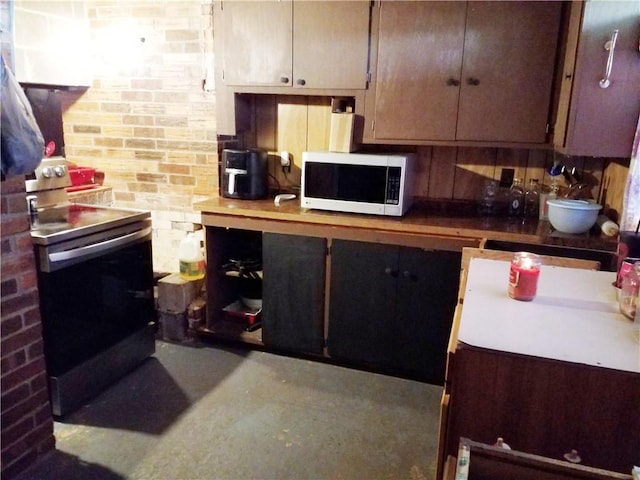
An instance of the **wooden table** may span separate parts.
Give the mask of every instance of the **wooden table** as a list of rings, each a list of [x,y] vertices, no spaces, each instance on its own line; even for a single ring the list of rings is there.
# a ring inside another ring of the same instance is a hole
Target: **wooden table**
[[[458,336],[458,340],[468,345],[500,351],[633,372],[640,373],[640,325],[630,321],[620,313],[614,287],[615,273],[546,266],[541,267],[536,299],[528,303],[511,299],[507,294],[509,262],[473,258],[471,262],[464,299],[464,304]]]
[[[507,294],[509,262],[474,258],[470,264],[457,337],[452,339],[453,348],[449,355],[443,402],[443,461],[449,455],[456,455],[460,436],[492,445],[499,436],[515,450],[562,460],[567,452],[576,449],[584,465],[627,473],[640,459],[640,325],[629,320],[619,312],[613,281],[615,273],[546,266],[541,269],[536,299],[530,302],[513,301]]]

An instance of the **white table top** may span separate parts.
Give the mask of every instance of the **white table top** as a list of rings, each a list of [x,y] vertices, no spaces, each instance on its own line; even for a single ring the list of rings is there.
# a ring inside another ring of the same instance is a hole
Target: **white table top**
[[[458,336],[458,340],[469,345],[496,350],[640,373],[640,324],[631,321],[620,313],[614,287],[615,273],[547,266],[542,266],[538,284],[537,296],[532,302],[525,302],[511,299],[507,292],[510,262],[475,258],[470,263]]]

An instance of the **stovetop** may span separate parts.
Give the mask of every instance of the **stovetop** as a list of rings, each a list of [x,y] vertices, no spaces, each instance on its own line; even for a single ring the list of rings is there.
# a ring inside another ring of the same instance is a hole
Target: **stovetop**
[[[150,212],[146,211],[80,204],[69,204],[58,206],[54,206],[39,210],[37,218],[32,222],[31,235],[33,243],[39,245],[48,245],[107,230],[131,223],[140,221],[150,217]]]

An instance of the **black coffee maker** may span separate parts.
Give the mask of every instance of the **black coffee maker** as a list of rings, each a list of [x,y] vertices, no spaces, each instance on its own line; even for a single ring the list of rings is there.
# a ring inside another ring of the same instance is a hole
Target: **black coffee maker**
[[[242,150],[224,149],[222,153],[222,196],[227,198],[248,199],[261,199],[267,197],[268,189],[267,166],[267,152],[259,149],[250,149]]]

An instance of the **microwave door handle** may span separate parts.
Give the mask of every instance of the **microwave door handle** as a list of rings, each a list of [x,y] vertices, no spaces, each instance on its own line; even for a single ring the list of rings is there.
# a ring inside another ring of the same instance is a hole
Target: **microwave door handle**
[[[234,193],[235,189],[235,173],[229,173],[228,190],[228,194],[231,195]]]
[[[48,256],[49,260],[52,264],[58,262],[74,259],[82,258],[97,253],[101,253],[112,248],[124,246],[137,240],[143,238],[151,233],[152,228],[150,227],[145,228],[145,229],[112,239],[82,247],[66,251],[50,253]]]

